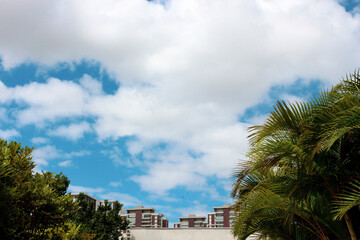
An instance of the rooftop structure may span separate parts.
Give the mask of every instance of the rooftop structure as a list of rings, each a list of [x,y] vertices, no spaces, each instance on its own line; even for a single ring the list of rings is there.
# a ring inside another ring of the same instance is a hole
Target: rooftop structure
[[[189,214],[188,217],[179,217],[180,222],[174,223],[174,228],[203,228],[207,227],[206,217],[204,216],[197,216],[194,214]]]

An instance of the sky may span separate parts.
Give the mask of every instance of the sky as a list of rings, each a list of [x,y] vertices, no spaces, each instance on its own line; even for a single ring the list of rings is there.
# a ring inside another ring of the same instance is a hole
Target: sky
[[[277,101],[305,101],[340,81],[345,76],[360,67],[360,0],[326,0],[167,0],[157,1],[135,0],[15,0],[0,0],[0,137],[9,141],[21,142],[23,146],[34,146],[33,157],[37,171],[48,171],[65,174],[71,181],[69,192],[85,192],[99,199],[119,200],[127,209],[140,205],[154,208],[174,223],[181,217],[192,213],[205,216],[217,206],[232,202],[230,195],[233,170],[246,159],[248,127],[263,123]]]

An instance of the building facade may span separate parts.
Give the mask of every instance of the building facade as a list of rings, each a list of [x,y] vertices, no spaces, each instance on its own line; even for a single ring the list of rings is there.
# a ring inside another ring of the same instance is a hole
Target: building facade
[[[236,214],[235,213],[229,204],[225,204],[221,207],[213,207],[214,212],[208,213],[208,218],[206,222],[206,216],[197,216],[194,214],[190,214],[186,217],[179,217],[180,222],[174,223],[174,228],[228,228],[232,227]],[[136,206],[136,208],[127,209],[121,210],[120,215],[130,222],[129,224],[129,228],[169,228],[169,222],[167,218],[164,218],[164,215],[160,213],[156,213],[154,208],[145,208],[142,206]],[[106,201],[101,201],[85,193],[84,192],[85,201],[89,203],[94,205],[95,210],[104,205]],[[78,197],[80,193],[74,193],[70,195],[74,198],[74,202]],[[115,201],[108,201],[108,202],[113,209]],[[124,233],[128,233],[128,231],[124,230]]]
[[[229,204],[225,204],[221,207],[214,207],[214,212],[208,213],[208,227],[211,228],[227,228],[232,227],[233,222],[235,218],[235,213]]]
[[[145,208],[142,206],[136,206],[136,208],[130,209],[125,209],[126,213],[121,214],[121,216],[125,217],[130,222],[129,227],[132,228],[164,228],[162,227],[167,228],[168,226],[168,219],[162,217],[164,216],[164,215],[160,213],[155,213],[155,209],[153,208]]]
[[[159,228],[155,229],[147,228],[137,228],[132,230],[129,239],[140,240],[236,240],[232,233],[230,228],[211,228],[213,229],[207,228]],[[254,238],[254,240],[258,238]]]
[[[204,216],[197,216],[194,214],[189,214],[188,217],[179,217],[180,222],[174,223],[174,228],[206,228],[208,223],[206,221],[206,217]]]

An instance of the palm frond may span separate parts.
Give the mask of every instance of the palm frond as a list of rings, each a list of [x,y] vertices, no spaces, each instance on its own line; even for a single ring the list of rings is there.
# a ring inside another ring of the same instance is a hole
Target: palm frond
[[[344,193],[338,196],[338,200],[334,201],[334,208],[332,212],[334,215],[334,220],[338,220],[342,219],[347,212],[354,207],[359,206],[360,208],[360,181],[358,181],[354,180],[351,184]]]

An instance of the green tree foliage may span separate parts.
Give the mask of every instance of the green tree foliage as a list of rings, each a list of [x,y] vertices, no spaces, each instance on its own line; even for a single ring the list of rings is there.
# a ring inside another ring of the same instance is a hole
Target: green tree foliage
[[[0,139],[0,218],[0,239],[49,239],[49,234],[55,235],[59,228],[63,228],[67,224],[70,216],[75,213],[78,207],[73,201],[70,195],[65,193],[70,182],[65,176],[48,172],[36,173],[34,171],[35,164],[32,161],[31,153],[33,149],[28,147],[22,148],[20,143],[12,142],[8,142]]]
[[[128,223],[125,219],[119,215],[121,209],[123,205],[116,201],[110,204],[106,199],[103,205],[99,206],[97,210],[95,210],[95,203],[86,201],[84,193],[80,193],[76,201],[80,208],[78,212],[72,217],[75,223],[81,226],[80,232],[93,234],[95,240],[116,240],[122,236],[121,231],[127,229]]]
[[[275,239],[320,239],[327,240],[331,239],[354,240],[360,238],[360,209],[359,205],[360,193],[359,183],[360,172],[360,76],[359,71],[348,76],[340,83],[328,91],[323,92],[313,99],[305,103],[292,103],[278,102],[274,110],[263,125],[250,128],[251,133],[249,137],[251,148],[248,155],[250,161],[240,164],[234,175],[235,179],[232,194],[236,201],[234,206],[238,213],[233,229],[234,235],[239,239],[244,239],[252,234],[257,234],[260,238]]]

